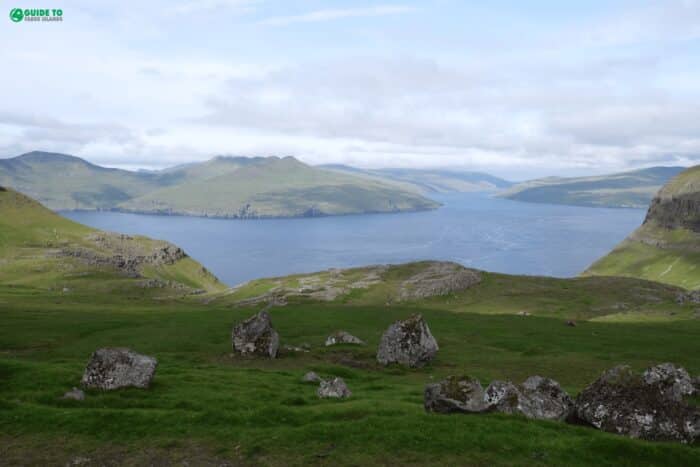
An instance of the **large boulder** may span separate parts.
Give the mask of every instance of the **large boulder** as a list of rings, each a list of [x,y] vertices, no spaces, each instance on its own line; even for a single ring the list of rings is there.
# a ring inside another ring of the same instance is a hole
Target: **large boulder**
[[[515,385],[511,382],[499,381],[493,381],[485,391],[485,401],[491,409],[499,412],[511,414],[519,414],[532,419],[564,421],[571,416],[573,409],[573,401],[557,382],[551,379],[538,376],[531,376],[520,385]]]
[[[334,333],[327,337],[325,344],[326,346],[330,346],[338,344],[345,344],[364,345],[364,342],[360,339],[345,331],[340,330]]]
[[[106,390],[111,390],[126,387],[148,388],[154,376],[158,363],[155,358],[137,353],[127,348],[102,348],[93,353],[83,375],[82,385],[88,388]]]
[[[339,377],[336,377],[331,380],[321,381],[317,393],[318,397],[323,398],[345,398],[350,397],[352,393],[347,386],[343,379]]]
[[[446,379],[437,383],[427,385],[424,392],[424,407],[426,411],[441,413],[452,413],[456,412],[467,413],[480,413],[488,410],[488,406],[485,400],[485,394],[482,385],[477,379],[466,376],[459,377],[451,376]]]
[[[694,382],[686,370],[681,367],[677,367],[671,363],[665,363],[646,369],[643,375],[644,382],[649,385],[655,385],[663,395],[676,401],[682,401],[684,397],[693,395],[695,391]]]
[[[279,336],[273,327],[269,313],[266,311],[262,311],[257,314],[240,323],[233,328],[232,333],[232,343],[234,352],[238,353],[245,356],[259,356],[272,358],[276,358],[279,348]]]
[[[659,371],[653,369],[647,370],[644,376],[632,371],[629,366],[618,366],[605,372],[601,377],[580,393],[575,402],[576,415],[579,420],[604,431],[652,441],[677,441],[692,443],[700,436],[700,411],[678,399],[676,391],[669,391],[666,383],[660,384],[664,379],[657,378]]]
[[[398,321],[390,326],[382,336],[377,353],[377,361],[384,365],[395,363],[411,367],[421,367],[433,359],[439,348],[425,321],[419,313],[403,321]]]

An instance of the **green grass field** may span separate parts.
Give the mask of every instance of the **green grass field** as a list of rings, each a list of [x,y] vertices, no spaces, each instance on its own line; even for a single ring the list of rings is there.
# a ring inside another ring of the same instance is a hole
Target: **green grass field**
[[[699,447],[631,440],[582,427],[495,414],[474,416],[425,414],[421,404],[424,384],[451,374],[473,374],[485,383],[496,378],[520,381],[533,373],[553,377],[574,395],[606,369],[622,362],[639,369],[658,362],[672,361],[700,374],[700,320],[620,323],[580,322],[576,328],[566,327],[562,318],[472,313],[467,305],[458,313],[436,309],[428,303],[386,306],[333,303],[303,303],[272,309],[273,321],[285,345],[311,344],[311,353],[284,353],[277,361],[232,358],[229,333],[233,324],[257,309],[181,301],[158,301],[78,294],[67,297],[23,287],[0,286],[0,452],[6,464],[62,465],[78,456],[95,462],[140,465],[157,460],[162,463],[188,461],[192,466],[228,461],[238,465],[692,465],[700,463]],[[160,364],[151,390],[129,389],[106,393],[89,391],[85,402],[65,401],[59,397],[78,383],[91,352],[101,346],[125,346],[158,357]],[[382,368],[373,361],[377,343],[387,325],[416,311],[423,313],[441,347],[436,360],[425,369]],[[310,371],[344,377],[354,395],[345,401],[321,401],[315,395],[316,386],[300,382],[303,373]],[[343,328],[367,341],[367,347],[323,347],[326,335]],[[523,305],[517,296],[493,302],[493,307]]]

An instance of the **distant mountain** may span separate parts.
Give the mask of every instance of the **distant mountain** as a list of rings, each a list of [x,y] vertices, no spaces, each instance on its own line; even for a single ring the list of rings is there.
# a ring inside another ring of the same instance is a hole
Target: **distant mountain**
[[[700,289],[700,166],[696,166],[682,172],[663,187],[652,201],[643,224],[610,253],[593,264],[583,275],[608,275],[636,277],[680,286],[690,289]]]
[[[529,181],[515,185],[497,195],[504,198],[521,201],[539,203],[576,205],[581,206],[602,207],[639,208],[646,207],[656,192],[669,180],[682,171],[685,167],[654,167],[646,169],[600,176],[567,178],[561,177],[551,177]]]
[[[131,236],[99,231],[71,221],[51,211],[32,199],[12,189],[0,187],[0,283],[27,286],[69,292],[79,291],[128,293],[137,295],[176,296],[224,291],[226,286],[178,247],[169,243],[140,236]]]
[[[34,198],[54,210],[83,210],[104,209],[134,212],[235,218],[270,217],[289,217],[409,211],[437,208],[439,204],[422,196],[412,188],[384,182],[371,177],[338,173],[309,166],[291,157],[218,157],[202,163],[193,163],[159,171],[130,171],[100,167],[76,157],[55,153],[33,152],[9,159],[0,159],[0,184],[11,187]]]
[[[318,167],[345,173],[357,174],[374,177],[383,180],[391,180],[408,186],[412,186],[424,193],[431,193],[494,191],[509,187],[513,184],[503,179],[484,173],[478,172],[462,171],[455,169],[413,169],[395,168],[373,169],[361,169],[345,165],[335,164],[329,164]]]
[[[219,157],[207,162],[188,166],[169,173],[173,175],[183,174],[184,183],[154,191],[120,204],[119,208],[128,211],[233,218],[289,217],[410,211],[437,208],[439,204],[413,191],[358,174],[345,174],[306,165],[292,157],[245,158],[233,157]]]

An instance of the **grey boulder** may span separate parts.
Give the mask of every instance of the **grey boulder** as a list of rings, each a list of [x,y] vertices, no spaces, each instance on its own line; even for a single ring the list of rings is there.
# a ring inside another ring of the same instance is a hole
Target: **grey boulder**
[[[649,369],[644,376],[632,371],[629,366],[617,366],[605,372],[601,377],[580,393],[575,402],[576,415],[580,421],[587,423],[596,428],[604,431],[652,441],[678,441],[686,443],[693,443],[700,434],[700,411],[681,400],[677,399],[675,391],[667,391],[667,387],[657,381],[657,370]]]
[[[338,344],[345,344],[364,345],[364,341],[356,337],[345,331],[340,330],[334,333],[327,337],[325,344],[326,346],[330,346]]]
[[[331,380],[325,381],[321,381],[317,393],[318,397],[323,398],[349,398],[352,394],[343,379],[339,377],[336,377]]]
[[[266,311],[262,311],[235,326],[232,331],[232,343],[234,352],[244,356],[259,356],[263,357],[276,358],[279,348],[279,335],[273,327],[269,313]]]
[[[484,412],[488,409],[483,388],[479,380],[466,376],[451,376],[437,383],[427,385],[424,392],[424,407],[426,411],[440,413],[453,413],[457,412],[466,413],[479,413]]]
[[[439,348],[425,321],[419,313],[405,320],[390,325],[381,338],[376,358],[379,363],[384,365],[395,363],[411,367],[419,367],[424,365],[434,358]]]
[[[126,387],[148,388],[154,376],[158,363],[155,358],[137,353],[127,348],[102,348],[93,353],[83,375],[81,383],[84,387],[105,390],[111,390]]]
[[[528,418],[543,420],[566,420],[571,414],[573,410],[573,401],[557,382],[551,379],[538,376],[531,376],[522,384],[517,386],[509,382],[495,381],[490,384],[486,391],[486,403],[494,410],[505,413],[514,414],[520,414]]]

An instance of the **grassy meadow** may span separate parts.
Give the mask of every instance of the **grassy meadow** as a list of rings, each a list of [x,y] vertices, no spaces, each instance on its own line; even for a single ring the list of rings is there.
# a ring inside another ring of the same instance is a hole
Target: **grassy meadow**
[[[233,324],[255,312],[259,308],[179,300],[168,301],[78,293],[67,295],[18,286],[0,286],[0,464],[61,465],[78,460],[93,465],[142,465],[147,464],[242,465],[697,465],[700,461],[699,446],[637,441],[582,427],[497,414],[467,416],[426,414],[421,404],[425,384],[451,374],[472,374],[486,384],[494,378],[521,381],[533,373],[552,377],[574,396],[608,367],[625,362],[640,370],[654,363],[672,361],[700,374],[700,320],[693,319],[659,322],[579,322],[577,327],[567,327],[561,317],[472,313],[466,305],[461,312],[442,310],[428,302],[394,305],[302,302],[270,310],[283,345],[311,344],[310,353],[283,352],[277,360],[242,359],[231,356],[230,331]],[[61,400],[62,394],[78,383],[91,352],[101,346],[124,346],[159,358],[159,367],[150,390],[127,389],[111,392],[88,391],[85,402]],[[416,370],[378,366],[373,358],[381,333],[390,323],[416,312],[422,312],[441,347],[437,357],[429,367]],[[343,401],[317,399],[314,385],[300,382],[304,373],[313,370],[324,376],[343,376],[354,395]],[[367,341],[368,346],[323,347],[326,335],[341,328]],[[519,307],[517,295],[511,296],[511,308]],[[496,303],[506,307],[508,297]]]

